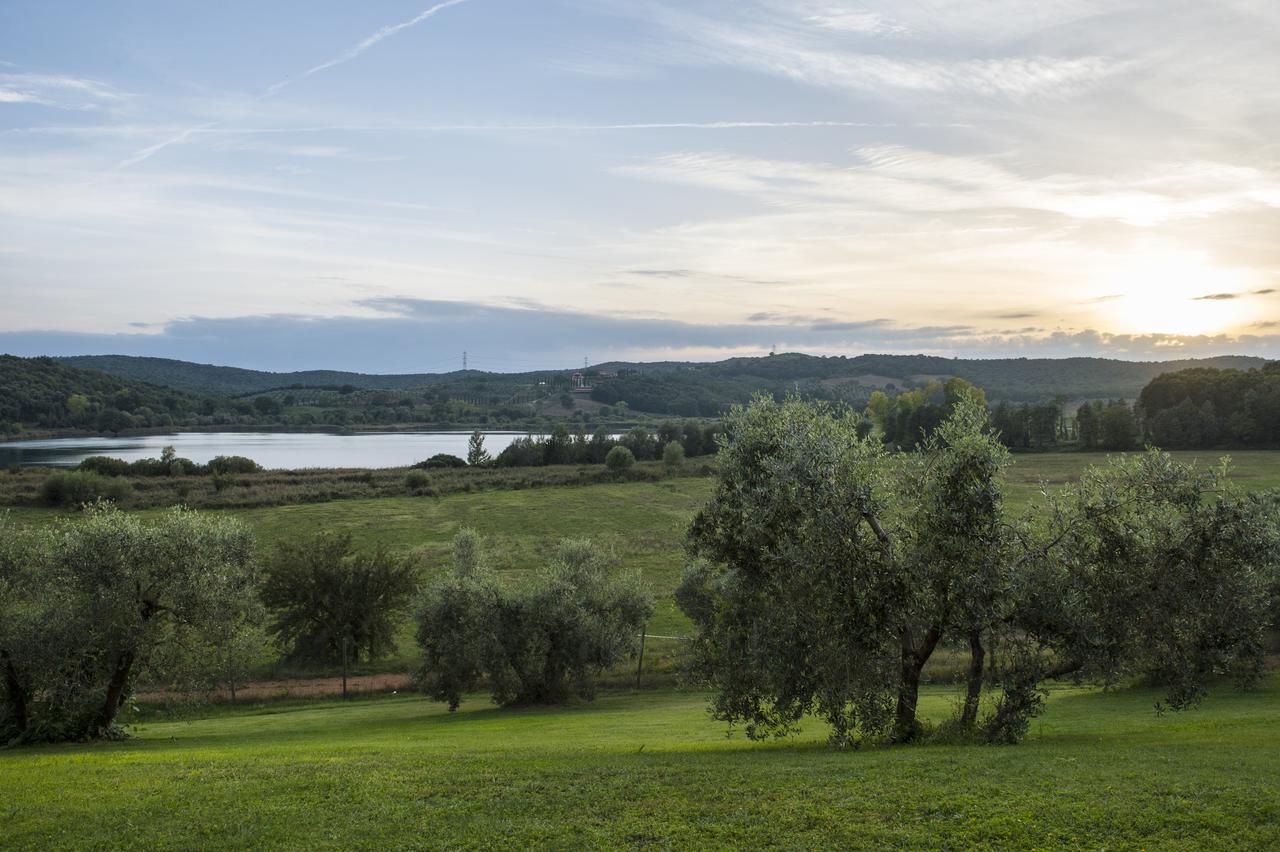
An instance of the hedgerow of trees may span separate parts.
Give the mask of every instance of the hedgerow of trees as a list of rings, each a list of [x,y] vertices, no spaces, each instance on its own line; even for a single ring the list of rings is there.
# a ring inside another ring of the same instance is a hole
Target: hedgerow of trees
[[[1220,446],[1261,447],[1280,447],[1280,363],[1270,363],[1259,369],[1245,370],[1197,368],[1160,375],[1142,390],[1137,402],[1147,436],[1153,443],[1169,448],[1196,448]]]
[[[958,391],[950,415],[911,453],[890,452],[874,435],[863,435],[857,414],[836,415],[814,403],[761,399],[729,416],[719,463],[719,486],[691,526],[688,545],[695,560],[676,596],[697,629],[692,645],[695,674],[714,690],[712,713],[756,738],[789,733],[809,713],[824,719],[838,745],[885,738],[902,743],[929,735],[916,710],[922,670],[940,646],[965,649],[970,660],[965,699],[950,728],[953,734],[999,743],[1019,740],[1042,705],[1042,682],[1069,675],[1111,681],[1143,673],[1165,684],[1167,704],[1178,709],[1198,699],[1216,674],[1229,672],[1249,684],[1259,675],[1277,554],[1275,511],[1262,500],[1235,492],[1219,472],[1200,472],[1157,452],[1115,460],[1068,487],[1047,505],[1047,522],[1013,515],[1004,507],[1002,474],[1009,456],[992,431],[980,396]],[[987,667],[987,650],[1000,646],[1000,669]],[[981,717],[983,689],[994,688],[995,702]]]
[[[717,423],[691,421],[663,421],[654,432],[643,426],[636,426],[620,437],[613,437],[606,427],[599,427],[590,437],[583,430],[572,434],[566,425],[560,424],[545,439],[529,436],[516,439],[497,456],[493,463],[500,467],[520,467],[556,464],[603,464],[614,447],[625,447],[637,461],[663,460],[665,448],[673,443],[680,446],[686,458],[714,454],[717,450]]]

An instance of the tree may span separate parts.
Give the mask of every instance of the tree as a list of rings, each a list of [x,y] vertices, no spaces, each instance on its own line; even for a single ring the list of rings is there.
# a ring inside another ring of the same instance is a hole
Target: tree
[[[1077,484],[1068,487],[1048,501],[1049,524],[1039,532],[1043,544],[1034,546],[1016,617],[1021,632],[1052,652],[1055,662],[1045,673],[1056,676],[1072,675],[1110,683],[1139,673],[1166,687],[1165,703],[1179,710],[1201,699],[1214,675],[1231,673],[1248,686],[1262,674],[1271,592],[1280,560],[1276,505],[1265,495],[1242,494],[1225,477],[1225,468],[1203,471],[1155,450],[1132,458],[1113,458],[1106,466],[1088,469]]]
[[[1135,445],[1138,434],[1137,424],[1131,408],[1122,401],[1116,401],[1109,404],[1101,410],[1098,419],[1099,447],[1106,450],[1131,450]]]
[[[467,464],[473,466],[487,466],[492,460],[490,455],[484,446],[484,436],[480,429],[476,429],[471,435],[468,442]]]
[[[261,600],[274,617],[270,628],[292,659],[333,662],[342,659],[344,642],[354,658],[376,659],[394,649],[395,617],[407,608],[417,587],[416,569],[409,559],[392,556],[382,547],[369,551],[357,551],[349,533],[327,532],[306,539],[281,543],[265,560]]]
[[[685,459],[685,453],[683,445],[678,440],[672,440],[664,447],[662,459],[664,466],[668,472],[678,469]]]
[[[78,518],[47,528],[16,528],[0,521],[0,679],[0,740],[61,740],[97,737],[114,733],[116,715],[138,679],[152,673],[164,652],[210,642],[242,625],[252,608],[255,567],[252,538],[245,527],[231,518],[217,518],[177,509],[150,523],[99,505]]]
[[[484,562],[479,537],[473,530],[463,529],[454,537],[450,570],[426,588],[416,609],[417,641],[423,652],[424,662],[418,677],[429,696],[435,700],[447,702],[451,712],[457,709],[464,693],[477,689],[489,665],[495,660],[499,647],[496,618],[502,602],[502,591],[497,579]]]
[[[733,410],[725,422],[719,458],[719,481],[710,503],[693,519],[688,546],[695,559],[677,593],[677,602],[697,628],[691,645],[693,674],[713,688],[712,716],[744,727],[750,738],[785,735],[810,713],[823,717],[840,743],[884,733],[892,723],[898,654],[897,631],[885,625],[901,608],[908,591],[894,567],[893,548],[878,537],[890,462],[880,440],[858,438],[853,414],[837,416],[818,405],[759,397],[747,408]]]
[[[967,647],[971,660],[958,725],[997,743],[1017,740],[1042,705],[1039,686],[1046,677],[1149,674],[1169,684],[1169,705],[1180,708],[1199,695],[1211,672],[1232,668],[1247,682],[1259,664],[1269,582],[1280,550],[1275,512],[1260,500],[1221,493],[1222,478],[1207,478],[1159,453],[1117,460],[1050,505],[1050,523],[1006,517],[1001,473],[1009,458],[987,425],[980,397],[958,398],[951,414],[913,453],[890,453],[857,433],[857,420],[810,403],[762,398],[729,416],[717,488],[690,528],[689,549],[695,558],[676,600],[695,625],[694,672],[714,689],[713,716],[745,727],[749,737],[786,734],[808,713],[825,719],[837,744],[884,736],[907,742],[927,733],[916,714],[921,670],[943,643]],[[995,682],[1002,688],[993,713],[979,721],[988,639],[999,638],[1004,664]]]
[[[530,582],[515,589],[503,589],[485,567],[474,532],[464,531],[455,539],[452,569],[426,590],[418,610],[418,640],[425,657],[420,677],[430,695],[456,709],[464,692],[474,689],[484,677],[492,684],[494,700],[501,705],[561,702],[572,694],[591,699],[594,674],[623,660],[636,646],[640,631],[654,609],[652,598],[644,591],[636,574],[619,574],[613,557],[587,540],[562,540],[549,566]]]
[[[634,466],[636,460],[631,450],[624,446],[619,445],[610,449],[605,458],[605,465],[609,470],[619,474],[623,473],[630,469]]]

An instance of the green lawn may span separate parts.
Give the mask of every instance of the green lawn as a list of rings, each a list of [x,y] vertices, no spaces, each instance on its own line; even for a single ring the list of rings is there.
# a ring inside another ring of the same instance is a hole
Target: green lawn
[[[0,750],[0,848],[220,848],[726,846],[913,848],[1031,847],[1268,849],[1280,845],[1280,687],[1274,675],[1264,690],[1242,694],[1223,687],[1198,710],[1156,717],[1153,692],[1057,691],[1026,743],[1015,747],[923,746],[833,752],[816,722],[795,739],[759,744],[726,735],[723,725],[707,719],[704,695],[672,691],[607,694],[593,704],[564,709],[497,710],[476,698],[453,715],[417,696],[226,711],[201,721],[148,723],[128,742]],[[925,695],[925,713],[944,717],[958,694],[935,687]]]
[[[636,846],[924,847],[1278,848],[1280,832],[1280,676],[1273,674],[1263,690],[1247,694],[1219,687],[1200,709],[1156,717],[1154,692],[1059,690],[1025,744],[1009,748],[929,746],[832,752],[815,722],[799,738],[762,744],[731,737],[705,713],[706,695],[672,690],[606,693],[599,701],[566,709],[498,710],[476,696],[455,716],[417,696],[208,709],[206,719],[146,722],[129,742],[0,750],[0,848],[73,848]],[[237,511],[267,543],[324,529],[351,528],[359,540],[422,551],[429,565],[440,565],[450,537],[462,525],[474,526],[492,542],[500,570],[513,581],[539,564],[559,537],[587,536],[612,544],[625,564],[640,569],[661,600],[650,632],[681,634],[688,628],[669,596],[684,564],[680,545],[689,517],[710,492],[710,479],[677,479],[661,482],[348,501]],[[1060,485],[1096,456],[1020,455],[1011,473],[1012,501],[1024,503],[1043,480]],[[1280,486],[1280,453],[1238,454],[1237,476],[1249,487]],[[936,721],[948,716],[959,697],[955,687],[927,687],[922,711]],[[14,517],[42,523],[55,515],[45,510],[20,510]],[[407,636],[395,665],[406,665],[414,657]],[[654,657],[668,657],[680,643],[656,644]]]

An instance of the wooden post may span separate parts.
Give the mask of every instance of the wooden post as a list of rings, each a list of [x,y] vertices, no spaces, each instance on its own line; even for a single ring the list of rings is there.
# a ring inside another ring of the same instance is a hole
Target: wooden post
[[[228,644],[227,659],[227,668],[230,696],[230,700],[233,705],[236,701],[235,673],[233,658],[233,640],[229,640]]]
[[[342,697],[345,701],[348,697],[348,688],[347,684],[348,670],[348,649],[349,639],[345,635],[342,640]]]
[[[641,676],[643,664],[645,644],[647,629],[647,624],[642,629],[641,640],[638,659],[638,663],[636,677],[636,689],[639,689],[641,684]]]

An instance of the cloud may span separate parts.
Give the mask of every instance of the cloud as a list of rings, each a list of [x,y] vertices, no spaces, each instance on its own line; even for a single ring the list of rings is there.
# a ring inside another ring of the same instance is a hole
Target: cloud
[[[981,157],[949,155],[888,144],[855,148],[851,165],[767,159],[715,152],[677,152],[617,168],[621,174],[748,195],[778,206],[807,202],[841,202],[919,212],[1018,209],[1043,211],[1074,219],[1107,219],[1144,227],[1178,219],[1196,218],[1248,207],[1280,207],[1280,181],[1256,169],[1213,163],[1178,163],[1153,165],[1145,175],[1124,180],[1062,173],[1029,177]]]
[[[1210,294],[1193,298],[1194,301],[1223,301],[1234,300],[1251,296],[1269,295],[1278,292],[1273,288],[1266,288],[1245,292],[1226,292]]]
[[[1199,336],[1149,335],[1108,335],[1093,330],[1044,334],[991,332],[966,326],[909,326],[882,320],[814,323],[804,326],[764,319],[743,324],[697,324],[667,318],[602,315],[547,308],[509,307],[435,300],[377,299],[361,303],[371,316],[304,317],[283,315],[183,319],[148,333],[95,334],[49,331],[0,332],[0,351],[21,355],[125,354],[163,357],[276,371],[325,368],[375,372],[414,372],[432,369],[466,350],[473,365],[495,371],[559,368],[580,362],[584,354],[594,361],[686,359],[701,360],[765,353],[776,343],[781,349],[822,354],[921,353],[973,357],[1055,357],[1106,353],[1113,357],[1143,359],[1249,353],[1273,357],[1280,353],[1280,336],[1255,334]]]
[[[310,68],[294,77],[278,82],[268,87],[265,94],[272,97],[286,87],[325,70],[355,59],[372,47],[387,38],[417,25],[447,8],[469,1],[467,0],[446,0],[427,9],[410,19],[396,24],[385,26],[332,59]]]
[[[100,109],[104,106],[124,101],[127,96],[107,83],[93,79],[57,74],[23,73],[0,73],[0,104],[7,103],[15,104],[24,103],[81,111]]]
[[[1076,96],[1129,67],[1127,62],[1100,55],[1063,55],[1012,53],[984,56],[959,56],[946,44],[935,44],[933,55],[918,49],[906,55],[888,54],[873,48],[851,47],[840,40],[841,36],[904,34],[909,28],[874,11],[772,2],[741,8],[735,3],[733,17],[699,12],[672,3],[636,3],[618,7],[621,13],[643,17],[664,27],[675,41],[671,61],[736,66],[814,86],[875,94],[886,89],[933,94],[963,93],[989,97],[1062,99]]]

